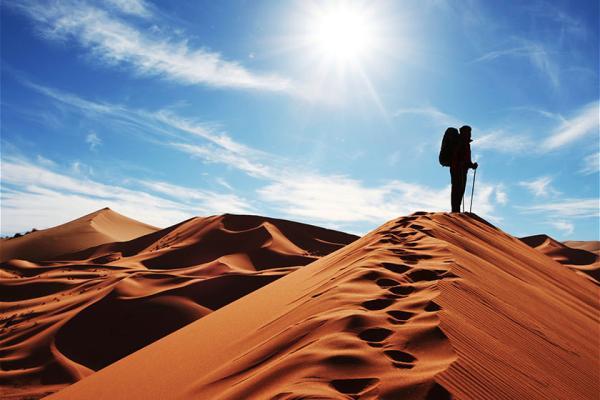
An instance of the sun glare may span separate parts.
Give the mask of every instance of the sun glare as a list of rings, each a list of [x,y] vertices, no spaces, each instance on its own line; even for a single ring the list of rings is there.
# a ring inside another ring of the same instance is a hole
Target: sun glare
[[[368,55],[370,49],[375,43],[374,28],[366,13],[360,8],[352,3],[340,3],[331,7],[316,10],[309,27],[309,36],[311,44],[320,56],[329,58],[339,63],[345,63],[358,61]]]

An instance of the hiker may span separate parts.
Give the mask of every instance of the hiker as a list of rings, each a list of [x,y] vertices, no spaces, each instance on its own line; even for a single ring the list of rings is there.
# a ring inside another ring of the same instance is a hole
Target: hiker
[[[466,125],[460,128],[460,132],[455,141],[450,162],[450,167],[451,183],[452,187],[451,192],[451,200],[452,212],[459,212],[466,187],[468,168],[477,169],[478,163],[471,162],[471,151],[470,147],[471,137],[471,127]]]

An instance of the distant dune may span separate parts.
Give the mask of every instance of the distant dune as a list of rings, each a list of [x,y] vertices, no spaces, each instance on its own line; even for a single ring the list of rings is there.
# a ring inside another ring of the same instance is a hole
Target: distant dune
[[[295,222],[255,216],[229,215],[192,219],[162,230],[148,227],[146,235],[130,240],[97,245],[100,238],[115,237],[121,238],[143,230],[144,225],[105,209],[47,231],[19,249],[25,258],[49,258],[48,254],[61,254],[67,248],[78,251],[45,262],[34,262],[13,259],[0,265],[0,394],[14,399],[37,398],[57,390],[90,374],[251,292],[355,240],[356,236]],[[87,226],[92,226],[88,240],[96,246],[83,250],[77,238]],[[76,240],[76,244],[59,245],[61,250],[51,251],[59,240]],[[42,257],[37,246],[47,249]],[[127,233],[116,232],[121,226]],[[35,257],[27,253],[28,248]]]
[[[600,284],[600,241],[571,241],[562,243],[544,234],[540,234],[521,238],[522,241],[532,247],[560,263],[568,267],[591,280],[596,284]]]
[[[594,399],[599,392],[598,286],[555,261],[472,214],[417,213],[387,223],[363,237],[243,297],[52,395],[51,399],[348,399]],[[135,299],[138,291],[154,283],[154,276],[123,282],[124,289],[109,288],[120,301]],[[120,335],[79,338],[82,350],[118,346]],[[58,359],[68,353],[69,343],[59,341],[51,349]],[[149,310],[153,306],[140,304],[138,310]],[[103,284],[109,286],[116,278],[107,278]],[[236,228],[240,234],[248,230],[246,226]],[[280,246],[266,246],[274,251],[281,251]],[[225,294],[232,284],[221,286]],[[159,317],[154,324],[159,327],[163,322]],[[100,293],[89,293],[91,299]]]
[[[126,241],[159,230],[157,228],[124,216],[108,208],[105,208],[53,228],[36,231],[20,237],[9,239],[3,239],[0,243],[0,263],[12,259],[22,259],[30,261],[39,261],[53,259],[62,254],[74,252],[105,243],[120,241]]]

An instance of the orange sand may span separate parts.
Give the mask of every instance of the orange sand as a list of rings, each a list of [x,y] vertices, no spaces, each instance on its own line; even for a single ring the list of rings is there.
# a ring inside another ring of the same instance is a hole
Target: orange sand
[[[23,259],[31,261],[37,261],[53,259],[60,255],[81,250],[104,243],[129,240],[159,230],[157,228],[126,217],[107,208],[95,212],[64,224],[52,228],[36,231],[15,239],[3,239],[0,243],[0,263],[12,259]]]
[[[566,266],[595,283],[600,285],[600,241],[573,241],[561,243],[546,235],[542,234],[521,238],[522,241],[558,262]]]
[[[49,399],[369,399],[508,399],[594,399],[599,391],[598,287],[588,280],[473,215],[460,215],[416,213],[390,222],[358,240],[243,297],[70,386],[53,395]],[[80,338],[90,349],[103,344],[119,345],[119,337]],[[145,286],[130,284],[125,292]]]
[[[357,239],[355,236],[294,222],[253,216],[224,215],[206,218],[195,218],[159,231],[154,231],[130,241],[104,244],[63,256],[58,260],[34,263],[22,260],[13,260],[0,264],[0,398],[37,398],[60,389],[112,363],[231,302]],[[120,220],[120,227],[130,235],[139,224],[108,210],[102,210],[68,224],[46,230],[45,235],[35,238],[35,243],[49,249],[55,241],[47,232],[58,231],[62,239],[77,240],[82,226],[91,223]],[[70,243],[71,248],[81,249],[81,243]],[[38,257],[37,248],[33,245],[32,252]]]

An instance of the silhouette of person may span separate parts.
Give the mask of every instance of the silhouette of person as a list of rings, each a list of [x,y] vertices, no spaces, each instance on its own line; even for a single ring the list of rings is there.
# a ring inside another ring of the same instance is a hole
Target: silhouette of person
[[[471,161],[471,151],[470,147],[471,137],[471,127],[466,125],[460,128],[458,140],[455,147],[450,166],[451,183],[452,187],[451,192],[451,200],[452,212],[460,212],[460,208],[466,187],[468,168],[477,169],[478,164]]]

